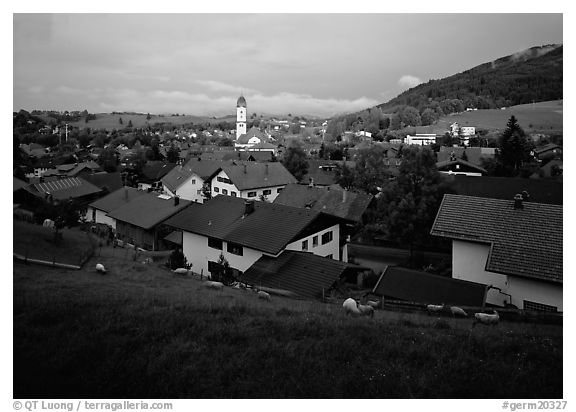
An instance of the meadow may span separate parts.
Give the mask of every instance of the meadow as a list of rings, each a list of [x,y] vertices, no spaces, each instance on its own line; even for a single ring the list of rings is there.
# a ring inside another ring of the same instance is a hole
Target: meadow
[[[505,129],[508,120],[513,114],[517,119],[519,124],[525,132],[530,133],[557,134],[563,134],[563,100],[551,101],[520,105],[508,107],[504,110],[500,109],[491,109],[471,111],[445,116],[439,119],[437,123],[433,125],[416,127],[416,133],[431,133],[444,134],[449,128],[450,124],[456,122],[461,126],[472,126],[490,131],[501,130]]]
[[[133,127],[142,128],[142,127],[153,126],[157,123],[162,123],[177,126],[194,123],[196,124],[209,122],[216,123],[223,121],[235,121],[235,117],[228,116],[228,117],[215,119],[210,117],[203,116],[185,115],[174,116],[170,115],[161,115],[151,114],[151,119],[147,120],[147,114],[130,114],[124,113],[120,114],[104,113],[96,113],[96,119],[91,120],[87,123],[83,120],[75,122],[71,122],[70,125],[82,129],[89,127],[92,129],[104,129],[109,130],[125,128],[131,120]],[[120,117],[122,120],[122,124],[120,124]]]
[[[562,325],[503,322],[494,327],[479,325],[472,328],[472,320],[378,310],[373,319],[345,317],[341,305],[284,298],[273,296],[270,302],[261,301],[251,292],[228,288],[222,292],[205,289],[200,280],[189,276],[178,276],[162,267],[161,263],[146,263],[131,250],[103,246],[82,270],[75,271],[13,263],[14,293],[13,319],[14,359],[14,398],[561,398],[563,394]],[[100,275],[93,269],[98,261],[108,268],[107,275]]]

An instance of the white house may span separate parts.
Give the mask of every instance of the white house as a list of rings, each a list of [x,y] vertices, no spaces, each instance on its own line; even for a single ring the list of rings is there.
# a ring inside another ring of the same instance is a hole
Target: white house
[[[202,203],[205,199],[202,193],[204,183],[212,177],[222,166],[224,162],[217,160],[201,160],[198,158],[193,158],[184,164],[177,166],[162,178],[163,191],[171,196],[178,196],[182,199],[189,200],[195,202]]]
[[[182,232],[182,250],[188,262],[192,264],[192,271],[206,275],[214,270],[222,254],[232,269],[243,273],[262,256],[277,257],[285,250],[309,252],[319,256],[339,260],[339,220],[319,212],[263,202],[257,202],[226,196],[217,196],[206,203],[197,207],[187,209],[169,219],[166,224]]]
[[[271,143],[271,138],[265,133],[261,131],[256,127],[252,127],[248,132],[246,132],[238,137],[235,143],[235,148],[238,150],[266,150],[274,152],[276,151],[277,147]]]
[[[526,310],[563,311],[563,299],[562,206],[527,202],[523,200],[522,195],[516,195],[514,200],[493,199],[456,195],[445,195],[430,234],[452,239],[452,269],[454,278],[490,285],[486,299],[487,303],[498,306],[502,306],[507,303]]]
[[[260,200],[264,198],[271,203],[287,184],[293,183],[297,183],[297,181],[280,162],[269,162],[265,163],[251,162],[223,163],[219,171],[210,180],[212,197],[223,195],[248,199]]]
[[[404,142],[409,145],[428,145],[436,143],[436,134],[415,134],[414,136],[410,135],[407,135]]]

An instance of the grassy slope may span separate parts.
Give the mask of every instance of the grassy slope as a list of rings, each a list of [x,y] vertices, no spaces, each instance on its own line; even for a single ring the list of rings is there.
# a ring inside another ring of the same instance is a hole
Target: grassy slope
[[[58,245],[54,241],[54,229],[16,220],[13,220],[13,252],[29,258],[61,263],[77,265],[80,263],[82,256],[89,252],[91,245],[86,234],[76,229],[72,230],[68,229],[62,229],[62,239]]]
[[[507,122],[513,114],[517,119],[521,127],[528,133],[563,134],[563,100],[538,103],[514,106],[509,107],[504,110],[499,109],[479,110],[441,117],[436,124],[429,126],[415,127],[417,133],[432,133],[443,134],[449,129],[449,125],[457,121],[460,126],[473,126],[480,128],[491,130],[504,130]]]
[[[214,119],[207,117],[188,115],[177,116],[163,115],[151,115],[151,120],[146,120],[146,114],[122,114],[98,113],[96,120],[91,120],[87,123],[83,120],[70,123],[70,125],[82,129],[89,127],[92,129],[105,129],[109,130],[116,129],[121,129],[127,126],[131,120],[133,127],[144,127],[148,125],[152,126],[156,123],[169,123],[176,126],[188,123],[212,122],[216,123],[223,120],[222,118]],[[120,118],[122,118],[123,124],[118,123]],[[226,118],[225,121],[230,121],[231,118]]]
[[[550,398],[562,396],[562,328],[558,326],[503,323],[493,328],[478,326],[471,330],[471,320],[441,319],[413,314],[378,311],[374,319],[355,319],[344,317],[341,306],[274,298],[271,302],[258,301],[253,294],[239,290],[211,291],[203,288],[199,280],[176,276],[162,268],[132,260],[132,253],[121,249],[104,248],[82,271],[67,271],[14,264],[14,397],[29,397],[240,398],[478,398]],[[98,275],[93,269],[96,262],[103,262],[111,272],[105,276]]]

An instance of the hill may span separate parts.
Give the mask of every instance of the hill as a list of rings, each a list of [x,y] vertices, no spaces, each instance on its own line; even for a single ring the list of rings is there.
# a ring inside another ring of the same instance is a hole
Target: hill
[[[427,126],[419,126],[413,128],[415,133],[430,133],[443,134],[450,129],[449,126],[456,121],[460,126],[473,126],[477,128],[485,129],[489,131],[497,131],[505,129],[507,123],[510,117],[514,114],[519,124],[526,133],[563,134],[563,100],[557,100],[555,101],[550,101],[513,106],[503,109],[494,109],[478,110],[458,113],[444,116],[440,118],[435,124]]]
[[[177,276],[159,265],[132,258],[134,251],[103,246],[81,271],[71,271],[14,264],[13,285],[14,396],[18,398],[387,398],[562,398],[562,325],[536,325],[504,321],[495,327],[471,326],[471,319],[440,318],[417,314],[378,310],[373,319],[346,317],[340,305],[287,299],[274,296],[270,302],[261,301],[251,292],[229,288],[221,292],[207,290],[197,278]],[[103,263],[109,271],[105,276],[96,273],[94,267],[97,262]]]
[[[431,80],[408,90],[384,104],[378,105],[384,112],[391,112],[399,106],[407,105],[415,107],[421,112],[434,101],[442,105],[442,101],[455,99],[460,100],[465,108],[469,107],[483,109],[496,108],[536,102],[562,99],[563,85],[563,45],[547,45],[533,48],[480,65],[471,69],[440,80]]]

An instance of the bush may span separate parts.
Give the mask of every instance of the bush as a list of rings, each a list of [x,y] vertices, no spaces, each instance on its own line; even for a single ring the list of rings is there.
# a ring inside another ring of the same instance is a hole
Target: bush
[[[183,268],[190,269],[191,265],[192,264],[188,264],[186,258],[183,253],[181,249],[178,249],[173,251],[169,257],[167,263],[166,261],[166,266],[173,270],[179,268]]]

